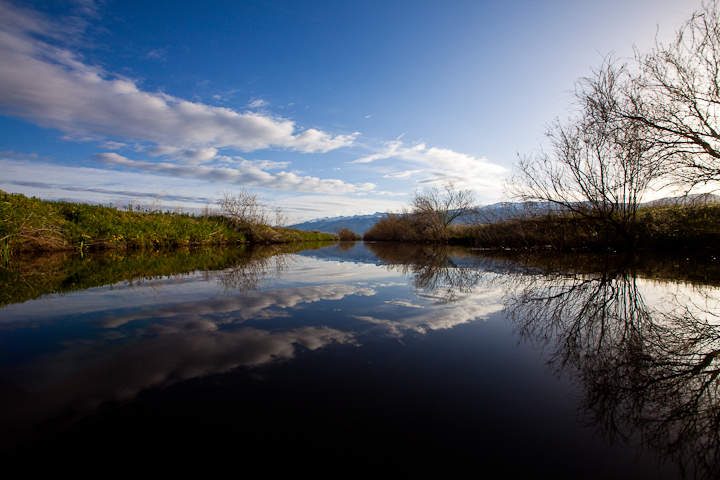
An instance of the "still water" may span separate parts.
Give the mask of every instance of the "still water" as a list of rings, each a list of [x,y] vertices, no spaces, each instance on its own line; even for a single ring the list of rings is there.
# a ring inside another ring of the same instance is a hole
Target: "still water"
[[[710,478],[718,475],[718,357],[720,350],[717,279],[713,256],[704,257],[699,273],[689,274],[689,265],[624,257],[556,256],[498,257],[474,250],[358,243],[303,249],[188,253],[145,271],[157,258],[106,257],[63,259],[74,271],[64,275],[50,259],[6,270],[0,321],[0,447],[4,461],[83,456],[176,461],[219,459],[264,465],[265,471],[382,472],[383,476],[419,470],[450,475],[472,472],[482,478]]]

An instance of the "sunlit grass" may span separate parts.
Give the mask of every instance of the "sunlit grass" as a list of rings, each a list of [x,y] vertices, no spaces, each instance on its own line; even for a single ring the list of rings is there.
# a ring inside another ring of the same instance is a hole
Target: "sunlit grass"
[[[214,215],[197,216],[184,213],[172,213],[131,205],[123,209],[108,206],[58,201],[44,201],[34,197],[29,198],[21,194],[12,194],[0,191],[0,257],[5,261],[12,255],[20,252],[69,250],[86,251],[121,249],[125,250],[144,249],[158,250],[168,248],[237,244],[246,243],[248,238],[233,222],[222,216]],[[253,243],[285,243],[330,240],[338,239],[335,235],[276,228],[265,225],[259,225],[253,238]]]

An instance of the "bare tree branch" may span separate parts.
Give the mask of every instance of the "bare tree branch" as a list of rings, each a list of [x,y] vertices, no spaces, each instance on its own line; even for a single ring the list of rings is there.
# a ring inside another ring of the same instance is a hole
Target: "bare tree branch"
[[[410,202],[414,214],[422,218],[428,224],[427,228],[431,238],[442,241],[446,240],[449,234],[448,229],[458,218],[470,215],[476,212],[474,192],[467,190],[457,190],[452,180],[447,180],[439,186],[435,185],[413,193]]]

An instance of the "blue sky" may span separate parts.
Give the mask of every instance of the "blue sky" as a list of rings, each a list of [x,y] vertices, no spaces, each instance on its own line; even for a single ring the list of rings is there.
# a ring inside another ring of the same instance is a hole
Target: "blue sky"
[[[589,74],[609,54],[630,58],[634,44],[643,52],[652,47],[656,34],[661,41],[671,41],[678,26],[700,7],[700,1],[633,0],[577,1],[217,1],[213,2],[112,0],[0,1],[0,189],[45,198],[107,204],[150,203],[159,195],[164,206],[198,209],[214,202],[222,192],[246,188],[283,207],[293,220],[398,210],[413,191],[446,179],[476,191],[480,203],[502,201],[502,181],[509,175],[518,156],[540,148],[546,125],[569,112],[575,80]]]

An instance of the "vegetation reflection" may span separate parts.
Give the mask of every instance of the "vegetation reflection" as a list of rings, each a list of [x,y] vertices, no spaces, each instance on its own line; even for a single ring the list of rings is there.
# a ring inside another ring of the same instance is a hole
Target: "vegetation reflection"
[[[653,285],[636,275],[637,265],[632,258],[621,259],[613,255],[602,260],[605,266],[593,274],[560,270],[505,276],[502,280],[506,289],[505,313],[521,337],[541,347],[549,357],[549,366],[558,374],[570,375],[581,391],[581,414],[587,423],[595,426],[612,443],[629,444],[639,440],[640,447],[652,450],[659,456],[671,458],[679,467],[684,477],[715,478],[720,474],[717,458],[720,453],[718,382],[720,347],[720,321],[716,308],[720,299],[716,289],[697,285],[686,293],[681,289],[666,295],[660,303],[648,302],[643,292]]]
[[[130,253],[118,250],[88,253],[80,255],[69,252],[59,252],[15,257],[5,265],[0,267],[0,308],[15,303],[20,303],[49,294],[60,294],[124,282],[130,283],[175,275],[183,275],[197,271],[220,271],[220,283],[226,291],[249,291],[257,289],[267,275],[270,262],[276,264],[274,278],[282,274],[284,269],[279,265],[288,258],[276,256],[324,246],[330,243],[307,242],[299,244],[293,244],[223,247],[208,247],[193,249],[179,249],[156,252],[144,250]]]
[[[259,245],[251,248],[243,255],[238,258],[236,263],[230,268],[217,272],[217,281],[226,295],[237,294],[245,295],[258,290],[274,281],[278,281],[288,270],[295,258],[291,255],[298,249],[282,245]]]
[[[651,451],[660,458],[671,458],[685,478],[714,478],[720,475],[720,399],[718,382],[720,353],[720,294],[716,287],[720,278],[714,258],[703,259],[686,257],[667,258],[618,255],[501,254],[467,250],[437,245],[367,244],[387,268],[408,275],[410,284],[421,294],[437,296],[441,302],[453,302],[458,294],[499,287],[504,291],[504,313],[522,339],[540,347],[547,356],[550,368],[558,375],[568,375],[579,389],[580,416],[587,425],[596,427],[611,445],[632,444]]]
[[[459,293],[470,293],[477,287],[484,278],[487,270],[487,259],[470,254],[467,249],[438,244],[430,244],[422,245],[399,243],[370,243],[366,244],[388,270],[394,270],[408,276],[410,285],[417,291],[424,295],[437,297],[441,303],[447,303],[455,301]]]

